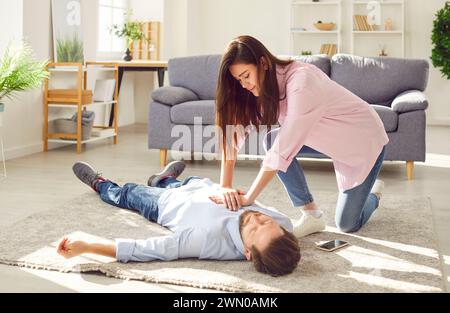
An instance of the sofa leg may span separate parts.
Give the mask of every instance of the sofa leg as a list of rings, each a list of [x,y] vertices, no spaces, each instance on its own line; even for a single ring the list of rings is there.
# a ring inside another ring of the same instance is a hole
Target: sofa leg
[[[407,175],[407,179],[409,180],[413,180],[413,176],[414,162],[412,161],[407,161],[406,163]]]
[[[160,164],[161,168],[165,167],[167,163],[167,149],[160,149]]]

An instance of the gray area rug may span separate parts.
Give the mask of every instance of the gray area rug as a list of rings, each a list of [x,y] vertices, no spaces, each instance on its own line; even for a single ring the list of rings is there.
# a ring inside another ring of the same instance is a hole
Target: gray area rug
[[[236,292],[442,292],[443,282],[433,228],[430,200],[426,198],[384,197],[379,208],[366,226],[356,234],[343,234],[334,229],[334,211],[337,194],[325,193],[315,193],[316,200],[325,212],[328,224],[326,231],[308,236],[300,241],[302,258],[297,269],[290,275],[278,278],[257,273],[249,261],[204,261],[189,259],[166,262],[133,263],[121,264],[109,258],[88,255],[67,260],[58,255],[55,248],[59,239],[66,234],[77,233],[80,237],[129,238],[141,239],[167,234],[168,230],[149,222],[135,213],[110,206],[102,202],[96,194],[89,192],[75,199],[63,207],[32,215],[7,228],[0,231],[0,263],[24,267],[65,272],[85,272],[96,271],[122,279],[131,279],[157,283],[165,283]],[[285,191],[277,187],[269,189],[261,199],[262,202],[276,207],[293,218],[299,218],[299,213],[290,205]],[[340,239],[350,242],[350,246],[334,252],[325,252],[315,248],[315,244],[332,239]]]

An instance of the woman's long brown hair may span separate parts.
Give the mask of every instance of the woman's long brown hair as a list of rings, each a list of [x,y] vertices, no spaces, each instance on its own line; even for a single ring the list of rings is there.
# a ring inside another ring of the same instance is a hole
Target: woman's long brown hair
[[[224,151],[232,147],[233,143],[236,143],[236,134],[233,134],[233,138],[227,138],[227,125],[241,126],[246,127],[253,124],[259,132],[259,125],[266,125],[269,127],[277,123],[279,112],[279,101],[286,96],[284,94],[280,100],[280,93],[277,81],[276,69],[276,65],[285,66],[291,63],[291,60],[283,60],[279,59],[269,52],[267,48],[258,40],[250,36],[239,36],[232,41],[228,46],[225,53],[222,58],[219,72],[218,83],[216,93],[216,125],[223,136],[222,141]],[[243,88],[237,80],[230,74],[230,66],[236,64],[252,64],[257,67],[259,90],[259,97],[255,97],[251,92]]]

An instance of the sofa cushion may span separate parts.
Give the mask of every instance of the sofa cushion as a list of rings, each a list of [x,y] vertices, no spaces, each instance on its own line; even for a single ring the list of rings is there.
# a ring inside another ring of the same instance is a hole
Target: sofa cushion
[[[173,86],[183,87],[189,89],[199,96],[199,100],[210,100],[215,99],[215,95],[220,63],[221,59],[221,55],[207,55],[203,56],[197,56],[177,58],[170,59],[168,63],[168,72],[170,85]]]
[[[326,74],[330,77],[331,67],[330,58],[326,55],[313,55],[307,56],[296,56],[291,58],[294,60],[299,61],[305,63],[313,64],[314,65],[320,69]]]
[[[428,101],[424,93],[420,91],[416,90],[409,90],[411,91],[406,91],[397,96],[392,103],[392,110],[398,113],[402,113],[409,112],[417,110],[423,110],[427,109],[428,105]]]
[[[380,117],[383,123],[386,132],[393,132],[397,130],[398,124],[398,114],[395,112],[390,108],[383,105],[372,105],[372,106],[378,114]]]
[[[177,105],[172,107],[170,113],[171,117],[171,121],[175,124],[179,124],[194,125],[194,117],[201,117],[201,124],[206,125],[211,125],[215,124],[215,100],[201,100],[199,101],[191,101],[183,103]]]
[[[181,87],[165,86],[167,87],[162,87],[155,90],[151,93],[151,96],[154,101],[164,104],[171,105],[175,105],[183,102],[199,100],[199,97],[195,93],[188,89]]]
[[[394,58],[384,57],[364,57],[341,54],[337,54],[332,57],[331,62],[331,79],[335,81],[360,97],[369,103],[381,103],[393,100],[396,96],[405,91],[414,89],[424,91],[426,87],[428,78],[429,66],[427,60]]]

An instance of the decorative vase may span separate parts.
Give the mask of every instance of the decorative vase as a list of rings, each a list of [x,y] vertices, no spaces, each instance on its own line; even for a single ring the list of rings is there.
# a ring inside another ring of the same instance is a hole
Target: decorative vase
[[[123,57],[123,60],[129,62],[127,61],[131,61],[133,59],[131,53],[130,49],[128,47]]]

